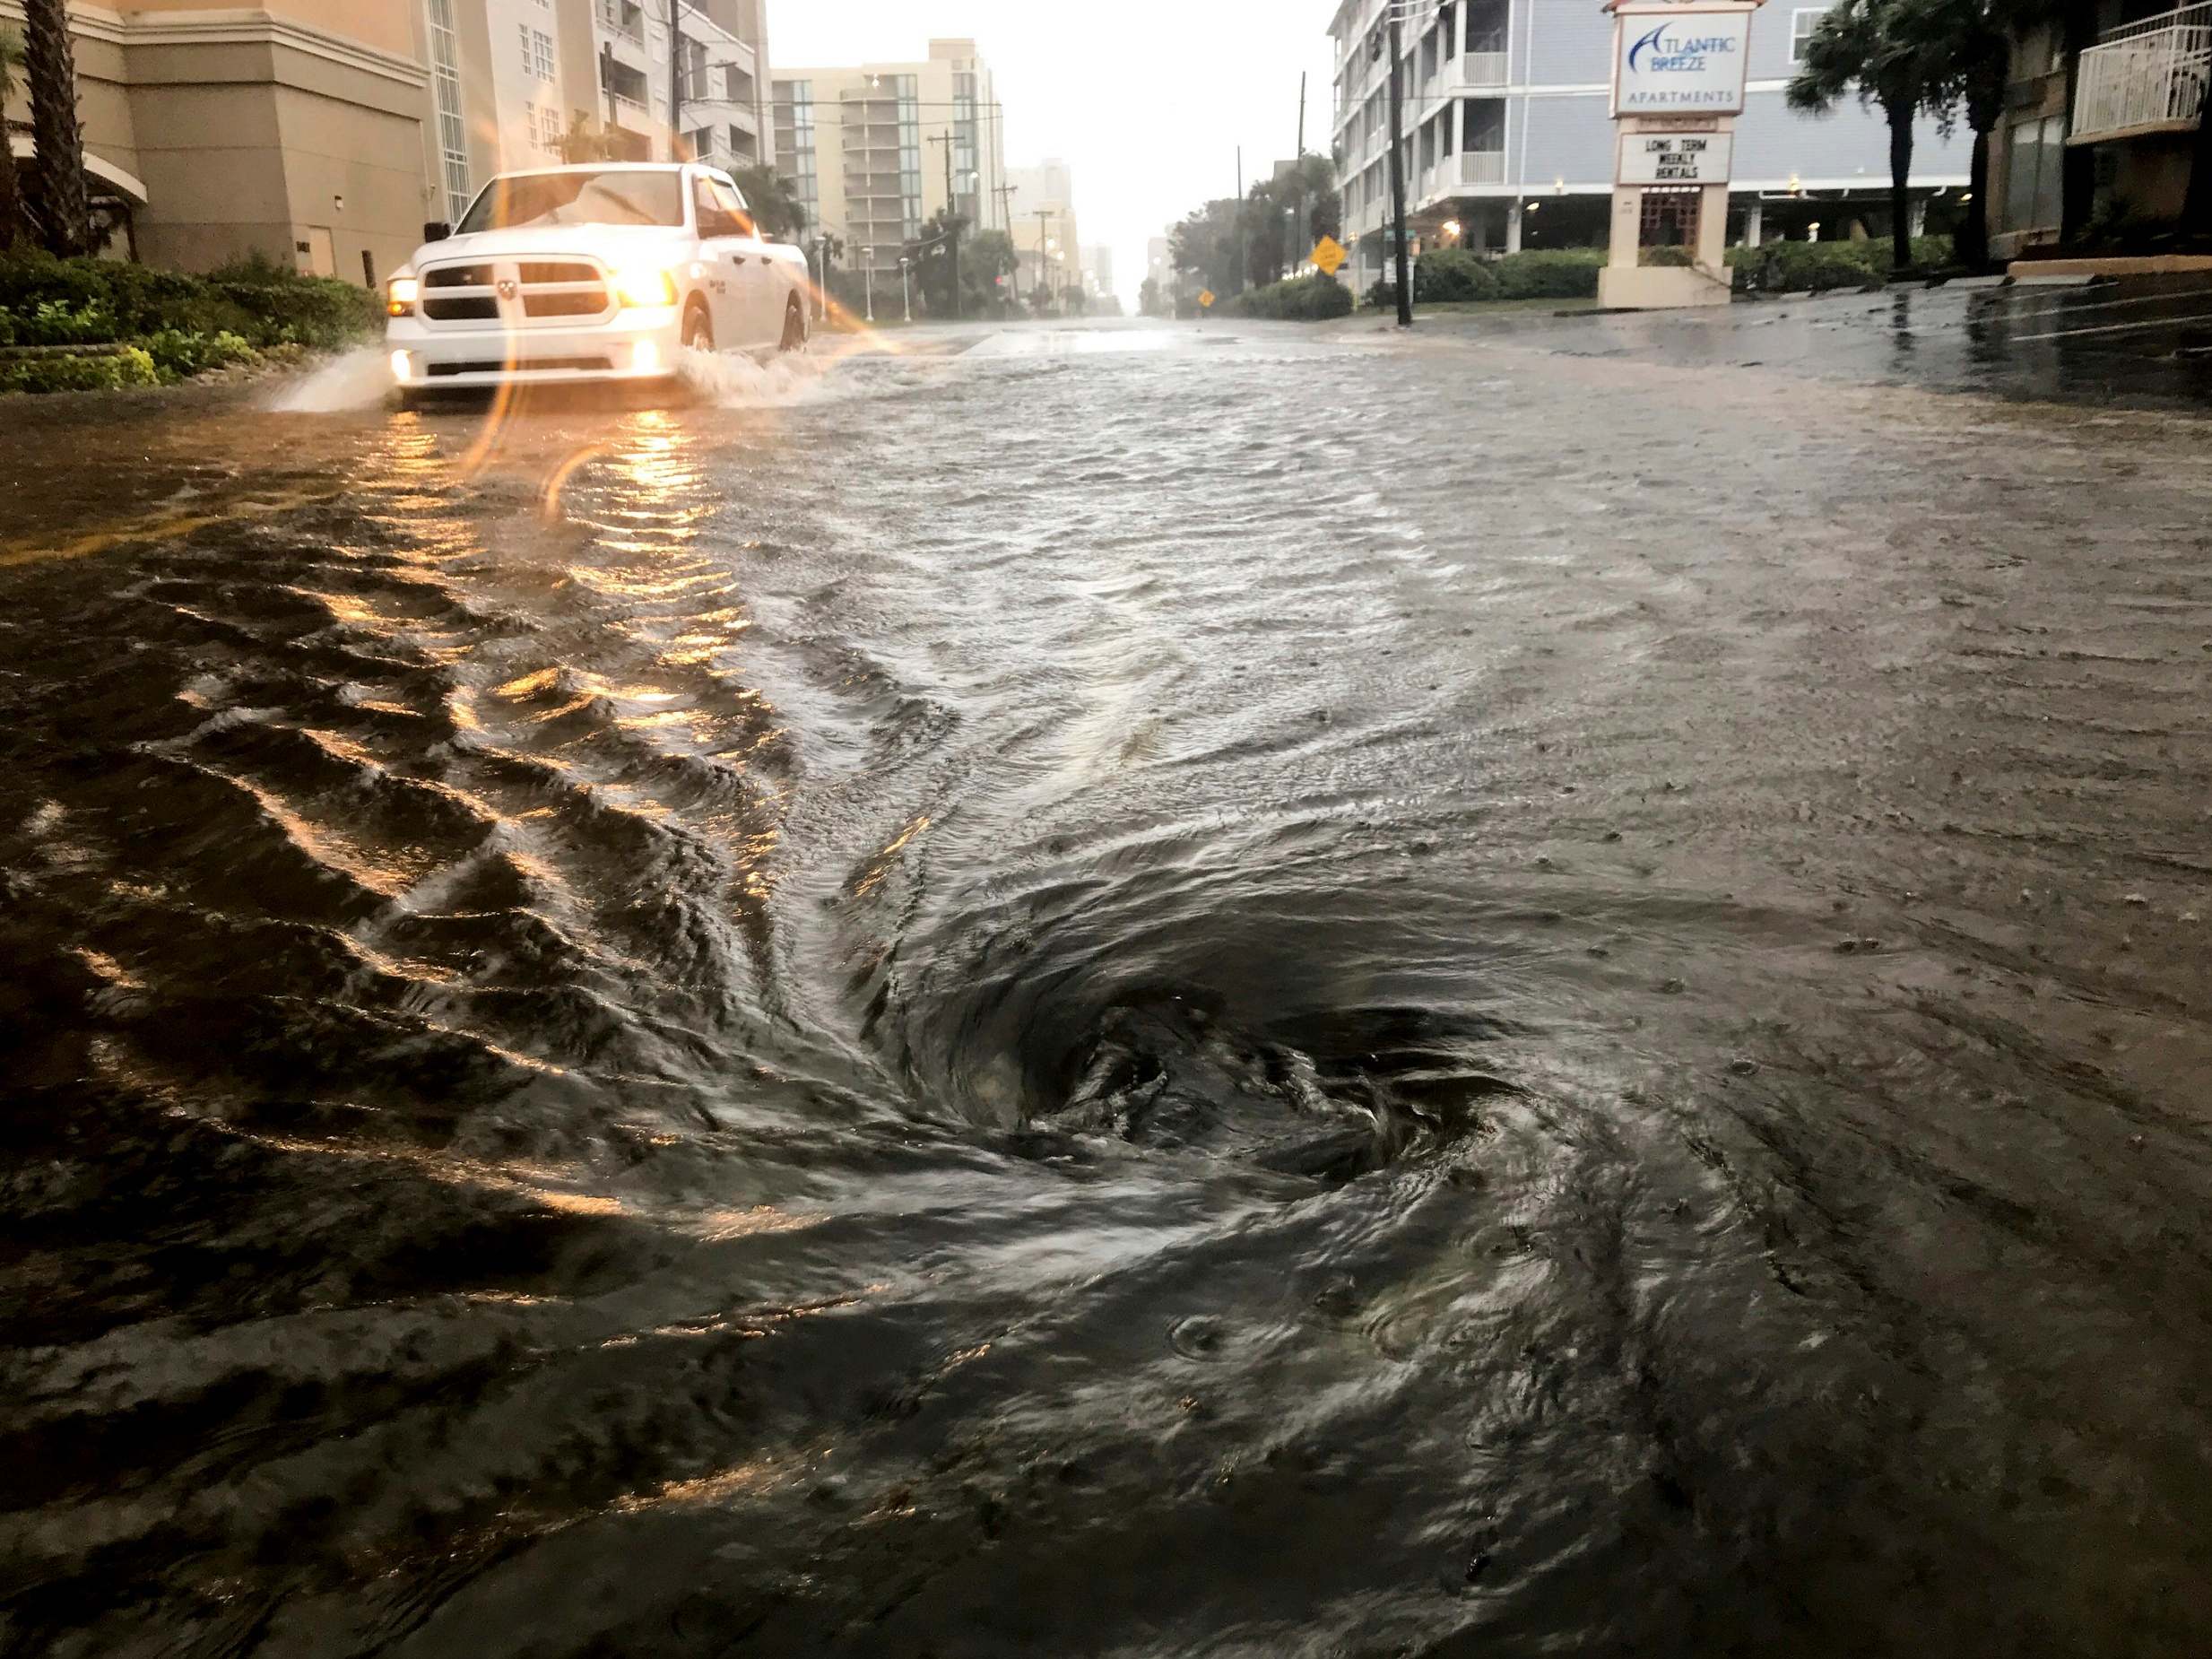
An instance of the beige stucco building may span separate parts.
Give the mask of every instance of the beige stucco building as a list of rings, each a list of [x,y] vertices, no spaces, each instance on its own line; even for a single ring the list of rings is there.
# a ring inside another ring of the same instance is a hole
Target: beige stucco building
[[[373,284],[412,253],[426,221],[455,218],[486,180],[501,170],[560,161],[562,138],[579,123],[620,127],[627,152],[646,160],[672,154],[671,81],[681,72],[683,149],[734,168],[773,160],[767,102],[764,0],[682,0],[681,62],[670,48],[671,0],[281,0],[219,7],[200,0],[135,0],[116,7],[70,0],[81,121],[92,186],[124,227],[109,248],[164,266],[199,271],[253,253],[308,271]],[[22,27],[22,0],[0,0],[0,26]],[[20,88],[8,117],[27,120],[27,96]],[[29,135],[11,132],[12,150],[28,156]]]
[[[198,270],[253,251],[312,271],[359,279],[395,265],[412,248],[424,206],[422,121],[426,83],[410,5],[349,4],[349,0],[266,0],[258,5],[214,8],[181,0],[140,0],[125,8],[71,4],[81,120],[94,189],[128,209],[130,239],[148,263]],[[20,0],[0,0],[0,22],[21,29]],[[28,136],[14,133],[12,147],[27,154]]]
[[[772,87],[773,137],[779,169],[793,178],[813,226],[844,240],[847,266],[894,274],[903,248],[950,198],[972,226],[1007,229],[1003,126],[991,74],[971,39],[932,39],[924,62],[866,64],[852,67],[776,68]],[[946,187],[949,143],[951,191]]]

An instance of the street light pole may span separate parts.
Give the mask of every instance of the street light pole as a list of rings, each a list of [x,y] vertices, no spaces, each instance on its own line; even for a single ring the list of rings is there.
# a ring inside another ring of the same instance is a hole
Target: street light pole
[[[875,250],[873,245],[863,248],[864,269],[864,277],[866,287],[865,320],[871,324],[875,321],[872,304],[872,273]]]
[[[899,263],[902,285],[902,300],[905,321],[910,324],[912,320],[910,275],[910,258],[902,255]]]

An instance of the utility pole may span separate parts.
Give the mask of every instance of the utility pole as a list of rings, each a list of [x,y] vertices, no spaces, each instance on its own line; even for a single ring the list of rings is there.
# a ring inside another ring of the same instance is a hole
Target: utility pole
[[[617,111],[612,72],[615,62],[612,46],[609,43],[603,43],[600,53],[601,79],[605,99],[607,125],[609,131],[608,159],[612,159],[612,132],[617,124]]]
[[[1241,294],[1245,285],[1245,255],[1244,228],[1245,190],[1240,144],[1236,150],[1236,268],[1234,274],[1236,284],[1234,292]]]
[[[1295,157],[1293,215],[1289,252],[1291,275],[1296,275],[1302,262],[1300,244],[1306,238],[1307,215],[1305,211],[1304,135],[1305,132],[1307,92],[1307,73],[1301,72],[1297,147],[1294,152]]]
[[[902,300],[904,309],[904,320],[910,324],[912,320],[910,276],[911,261],[908,256],[902,255],[899,263],[902,284]]]
[[[945,220],[950,256],[952,314],[955,320],[960,319],[963,312],[959,254],[959,217],[953,186],[954,134],[949,130],[945,135],[932,137],[928,143],[944,145],[946,195]]]
[[[1050,294],[1051,285],[1047,271],[1047,226],[1051,214],[1049,209],[1035,210],[1035,217],[1038,220],[1039,234],[1037,251],[1039,263],[1038,266],[1037,285]]]
[[[864,268],[864,277],[866,288],[865,320],[872,325],[875,321],[872,302],[872,271],[876,249],[872,245],[863,248]]]
[[[1395,0],[1389,10],[1388,47],[1390,55],[1388,88],[1390,178],[1393,200],[1398,326],[1410,328],[1412,325],[1411,286],[1406,230],[1406,187],[1401,133],[1402,119],[1401,54],[1401,21]]]
[[[683,38],[680,20],[685,0],[669,0],[670,57],[670,159],[681,161],[681,114],[683,99],[682,53]]]
[[[993,187],[992,194],[998,197],[1002,225],[1011,238],[1011,198],[1019,193],[1019,187],[1004,183]]]

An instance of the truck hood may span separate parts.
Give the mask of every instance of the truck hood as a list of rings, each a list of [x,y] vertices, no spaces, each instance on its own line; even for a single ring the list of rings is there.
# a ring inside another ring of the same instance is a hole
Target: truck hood
[[[592,255],[615,265],[664,257],[672,261],[689,256],[695,245],[689,231],[681,227],[569,225],[494,230],[456,236],[417,248],[409,267],[419,270],[424,263],[455,259]]]

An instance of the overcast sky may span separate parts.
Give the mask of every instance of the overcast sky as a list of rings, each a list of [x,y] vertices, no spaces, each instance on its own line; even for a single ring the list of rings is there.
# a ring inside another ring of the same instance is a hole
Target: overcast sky
[[[930,38],[973,38],[993,74],[1004,113],[1008,165],[1023,168],[1054,156],[1071,164],[1081,240],[1112,244],[1116,289],[1132,311],[1149,239],[1208,197],[1235,194],[1237,144],[1244,145],[1247,183],[1296,151],[1299,72],[1309,71],[1306,147],[1325,153],[1330,146],[1332,50],[1326,32],[1332,0],[769,0],[772,68],[921,60]]]

